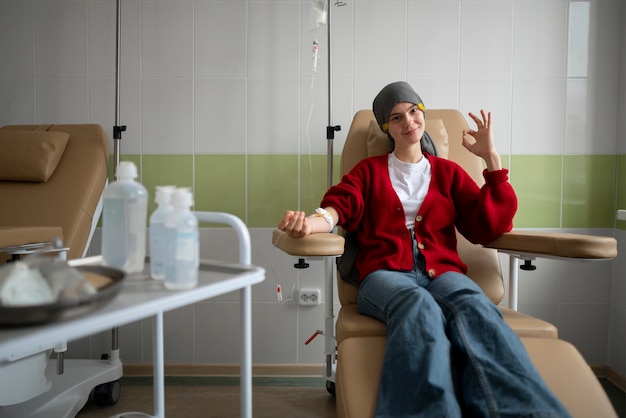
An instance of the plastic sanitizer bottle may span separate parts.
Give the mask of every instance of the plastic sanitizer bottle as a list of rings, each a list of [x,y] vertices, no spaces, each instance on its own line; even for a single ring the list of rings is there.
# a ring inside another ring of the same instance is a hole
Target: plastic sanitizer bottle
[[[139,272],[144,269],[146,244],[146,232],[147,202],[148,194],[144,186],[134,180],[137,176],[137,168],[133,162],[122,161],[117,168],[117,176],[118,180],[111,183],[104,189],[103,198],[102,245],[102,257],[105,265],[122,269],[128,273]]]
[[[163,280],[165,273],[165,258],[166,242],[164,222],[166,218],[173,210],[171,203],[171,196],[176,187],[173,186],[157,186],[155,193],[155,200],[157,207],[150,217],[149,222],[149,238],[150,260],[150,270],[152,279]]]
[[[199,257],[199,245],[198,220],[190,210],[193,203],[193,197],[191,191],[186,188],[178,188],[173,192],[171,201],[173,209],[164,221],[166,240],[165,271],[164,284],[167,289],[176,290],[187,289],[195,287],[198,281]]]

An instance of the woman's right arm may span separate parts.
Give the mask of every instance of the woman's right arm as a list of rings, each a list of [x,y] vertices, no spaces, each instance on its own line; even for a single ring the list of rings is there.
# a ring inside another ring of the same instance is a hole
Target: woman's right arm
[[[331,217],[333,222],[330,224],[325,217],[317,213],[307,217],[304,211],[286,211],[278,225],[278,229],[285,232],[289,236],[294,237],[302,237],[314,233],[330,232],[333,229],[330,227],[336,225],[338,220],[338,215],[335,209],[331,207],[326,207],[325,209]]]

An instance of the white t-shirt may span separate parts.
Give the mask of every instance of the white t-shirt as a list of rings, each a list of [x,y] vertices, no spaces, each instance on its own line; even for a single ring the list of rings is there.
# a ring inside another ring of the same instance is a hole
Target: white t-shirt
[[[393,152],[389,153],[388,164],[389,173],[392,185],[398,196],[404,208],[407,228],[412,228],[415,222],[415,218],[423,202],[428,190],[431,178],[431,173],[430,164],[427,158],[423,157],[418,163],[408,163],[400,161]]]

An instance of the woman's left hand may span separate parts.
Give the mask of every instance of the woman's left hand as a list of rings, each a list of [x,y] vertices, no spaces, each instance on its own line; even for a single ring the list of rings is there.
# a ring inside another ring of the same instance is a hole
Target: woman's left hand
[[[493,140],[491,112],[486,112],[482,109],[480,112],[482,119],[470,112],[468,116],[475,122],[477,126],[475,130],[467,129],[463,131],[462,138],[462,143],[465,148],[472,153],[486,161],[488,171],[501,169],[500,157],[497,151]],[[468,136],[474,137],[472,142]]]

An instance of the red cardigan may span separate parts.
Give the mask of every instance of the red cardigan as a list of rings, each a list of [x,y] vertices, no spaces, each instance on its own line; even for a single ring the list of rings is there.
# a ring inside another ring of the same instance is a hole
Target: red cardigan
[[[484,171],[485,184],[480,188],[470,176],[455,162],[425,154],[431,164],[431,182],[424,201],[416,216],[415,231],[420,250],[424,256],[428,275],[433,278],[447,271],[467,272],[467,267],[458,256],[455,228],[472,243],[485,244],[512,229],[512,221],[517,209],[517,199],[514,191],[508,180],[508,170]],[[339,183],[328,190],[321,202],[322,207],[333,207],[339,214],[338,224],[347,231],[357,231],[360,249],[356,264],[361,280],[371,272],[380,269],[407,271],[413,269],[412,241],[406,227],[403,207],[391,183],[388,170],[388,154],[362,159]]]

